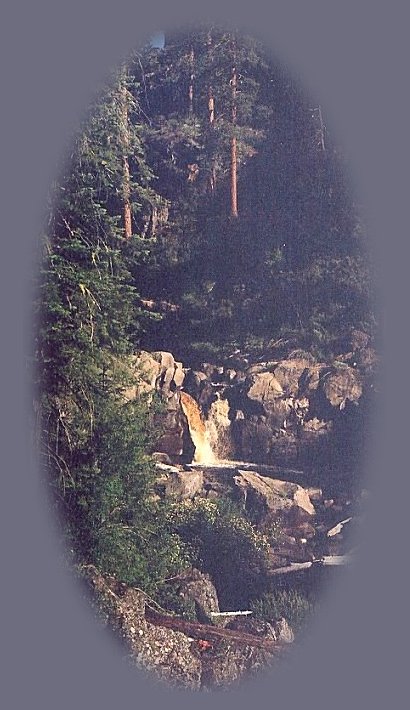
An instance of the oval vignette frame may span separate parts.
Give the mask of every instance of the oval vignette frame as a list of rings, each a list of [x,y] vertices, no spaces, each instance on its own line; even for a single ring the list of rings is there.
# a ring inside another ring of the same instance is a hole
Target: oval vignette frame
[[[74,589],[70,589],[70,584],[65,577],[65,573],[59,568],[59,564],[56,559],[58,553],[52,542],[47,542],[48,526],[43,520],[36,528],[39,521],[36,515],[33,519],[33,513],[26,511],[25,521],[27,525],[34,522],[35,536],[36,541],[45,546],[40,549],[36,548],[36,554],[39,555],[39,568],[42,574],[41,591],[37,588],[34,593],[43,621],[49,621],[45,625],[46,630],[42,638],[45,642],[42,648],[38,644],[38,640],[42,634],[36,633],[27,641],[28,649],[30,645],[36,638],[36,647],[40,653],[37,658],[33,654],[31,667],[28,672],[28,677],[34,682],[36,678],[41,678],[46,666],[53,671],[49,686],[45,689],[41,689],[34,685],[37,689],[38,697],[43,697],[46,704],[49,703],[49,707],[52,707],[52,701],[61,697],[61,690],[64,685],[64,675],[61,671],[61,667],[65,668],[70,667],[76,670],[75,676],[78,680],[74,693],[70,695],[73,691],[70,687],[66,689],[65,700],[67,702],[74,699],[82,685],[82,697],[96,698],[94,693],[101,691],[100,707],[104,707],[104,705],[109,699],[114,700],[115,695],[112,690],[113,685],[116,689],[121,688],[120,693],[128,693],[133,692],[138,688],[139,692],[153,692],[160,699],[161,694],[161,702],[166,699],[159,690],[155,689],[148,690],[148,686],[143,679],[138,678],[138,683],[124,671],[120,667],[111,657],[111,654],[102,650],[100,646],[101,638],[98,634],[95,636],[91,626],[86,620],[88,612],[83,612],[75,597]],[[356,648],[352,648],[350,641],[346,632],[344,634],[342,625],[330,623],[330,628],[337,629],[341,634],[339,651],[334,650],[334,655],[340,664],[338,668],[343,668],[346,675],[346,698],[348,698],[351,691],[350,684],[355,680],[360,683],[356,689],[358,699],[366,696],[373,674],[373,669],[379,667],[380,669],[380,660],[384,658],[387,662],[388,656],[381,651],[379,656],[375,658],[370,662],[372,655],[372,649],[368,648],[369,658],[363,658],[360,653],[354,656],[354,651],[366,647],[366,641],[359,635],[358,643]],[[347,628],[352,632],[353,630],[352,619],[359,619],[357,610],[357,606],[353,606],[349,610],[349,602],[356,603],[365,602],[367,598],[366,588],[368,595],[372,589],[372,604],[382,600],[381,590],[385,591],[389,588],[382,585],[378,588],[372,586],[376,579],[373,568],[371,568],[371,564],[375,562],[376,558],[373,551],[369,548],[369,561],[366,566],[367,580],[363,577],[363,573],[356,575],[356,580],[351,583],[356,584],[355,591],[350,586],[350,582],[347,586],[350,588],[344,590],[347,596],[343,599],[338,600],[341,604],[341,610],[346,612],[346,599],[348,602],[347,606],[348,613],[344,618],[344,624],[347,619]],[[333,689],[339,674],[335,673],[334,666],[330,664],[323,650],[323,643],[332,641],[330,635],[324,628],[320,629],[312,640],[313,646],[318,642],[316,659],[322,663],[322,667],[328,674],[324,673],[324,678],[321,682],[331,681]],[[305,656],[303,659],[304,651],[300,655],[300,660],[302,664],[296,661],[297,670],[301,672],[300,680],[300,693],[303,689],[312,689],[312,671],[314,667]],[[368,632],[373,628],[370,622],[374,623],[374,617],[371,617],[371,608],[367,609],[363,606],[364,622],[362,625],[363,632]],[[251,690],[256,699],[261,692],[261,699],[270,697],[266,695],[269,684],[261,682],[260,688]],[[120,685],[111,678],[110,684],[104,682],[106,675],[101,673],[101,669],[104,665],[106,669],[106,673],[111,675],[118,672],[119,676],[121,680]],[[278,678],[277,693],[285,692],[284,698],[289,697],[297,698],[298,688],[292,688],[293,694],[286,696],[286,687]],[[321,28],[329,31],[329,27],[323,17],[320,20],[320,12],[315,16],[315,11],[311,10],[319,28],[322,20]],[[40,625],[32,618],[28,627],[31,632],[40,630]],[[233,693],[232,702],[236,703],[245,701],[247,693],[244,690],[242,698],[236,697],[236,693]],[[61,625],[62,634],[57,635],[52,627],[58,620]],[[343,8],[348,17],[352,17],[349,12],[354,14],[352,2],[347,10],[347,5]],[[30,502],[32,507],[33,501],[37,501],[37,487],[35,487],[34,494]],[[51,651],[55,642],[59,650],[58,659],[55,653]],[[379,632],[387,629],[383,625],[383,621],[379,620]],[[70,612],[66,617],[61,615],[62,608],[66,611],[70,608]],[[358,47],[353,41],[349,48],[351,52]],[[343,665],[343,659],[342,648],[350,654],[344,657],[345,662]],[[379,482],[375,476],[375,486],[376,492],[378,492]],[[52,570],[48,567],[50,558],[56,560],[51,566]],[[56,153],[52,152],[50,156],[50,161],[54,161]],[[356,662],[361,671],[360,678],[356,671]],[[38,501],[39,509],[44,513],[44,509],[40,501]],[[60,138],[64,139],[62,127],[64,123],[61,123],[61,134]],[[64,645],[60,646],[61,636],[65,639]],[[378,688],[379,694],[374,698],[377,706],[377,697],[380,697],[380,687]],[[177,700],[179,706],[183,702],[182,697]],[[371,203],[371,196],[368,195],[370,202],[370,208],[376,205]],[[81,644],[79,641],[82,631],[84,635]],[[375,534],[376,541],[380,541],[380,535]],[[15,463],[15,456],[11,457],[10,462]],[[49,594],[47,604],[44,603],[46,595]],[[278,49],[276,53],[282,57],[282,52]],[[365,18],[361,14],[360,18],[363,24]],[[375,462],[372,454],[371,461],[372,466]],[[40,694],[45,692],[49,694],[45,697]],[[388,678],[389,668],[387,664],[387,676]],[[167,705],[171,703],[169,695]],[[25,536],[27,536],[27,526],[25,529]],[[308,643],[310,655],[312,650]],[[118,45],[121,38],[118,35]],[[360,63],[356,54],[355,59]],[[53,144],[52,151],[55,149],[55,144]],[[18,573],[15,578],[19,580]],[[76,81],[75,75],[72,82]],[[33,192],[38,195],[38,190]],[[374,45],[371,45],[372,49],[375,49]],[[29,216],[33,219],[33,213]],[[370,580],[370,586],[366,586]],[[34,644],[30,647],[34,650]],[[130,697],[130,694],[122,697]],[[42,707],[48,707],[44,703]],[[330,685],[327,690],[330,692]],[[372,531],[374,533],[374,523]],[[302,693],[298,697],[302,698]],[[351,144],[354,145],[354,139]],[[60,602],[64,599],[64,603]],[[350,610],[352,615],[349,615]],[[350,71],[352,68],[350,64]]]

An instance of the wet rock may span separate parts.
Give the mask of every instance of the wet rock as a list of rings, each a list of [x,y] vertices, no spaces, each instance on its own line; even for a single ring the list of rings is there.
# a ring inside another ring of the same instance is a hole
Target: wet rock
[[[184,449],[184,443],[187,432],[187,427],[185,418],[182,412],[179,408],[169,410],[164,413],[157,416],[157,422],[163,433],[155,443],[155,447],[158,452],[167,454],[172,460],[178,459],[182,456]]]
[[[184,386],[184,390],[196,399],[198,400],[203,384],[207,381],[207,377],[205,373],[196,370],[188,369],[185,373]]]
[[[258,462],[263,462],[268,461],[272,443],[272,430],[267,422],[266,417],[259,417],[254,415],[248,418],[242,413],[242,417],[237,411],[235,420],[231,426],[232,432],[232,438],[236,455],[240,460],[248,460]]]

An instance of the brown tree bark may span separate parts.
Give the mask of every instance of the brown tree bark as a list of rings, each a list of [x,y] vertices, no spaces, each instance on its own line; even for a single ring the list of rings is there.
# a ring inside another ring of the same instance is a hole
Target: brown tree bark
[[[124,68],[122,72],[120,87],[121,103],[121,139],[123,154],[122,158],[123,170],[123,213],[124,233],[125,239],[130,239],[132,235],[131,191],[130,182],[130,172],[128,154],[129,156],[129,140],[128,117],[127,95],[126,78],[126,69]]]
[[[189,57],[190,73],[190,79],[188,95],[188,102],[189,100],[188,109],[189,117],[192,117],[194,112],[193,102],[194,98],[194,81],[195,77],[194,72],[194,65],[195,59],[194,50],[191,46]]]
[[[209,120],[209,124],[212,130],[214,124],[215,116],[215,103],[212,86],[209,86],[209,92],[208,96],[209,96],[208,102]],[[216,182],[216,170],[214,160],[212,164],[210,176],[210,188],[212,194],[215,190]]]
[[[237,113],[237,78],[236,55],[236,38],[233,34],[232,43],[232,57],[233,63],[231,80],[230,80],[232,96],[231,99],[232,103],[231,116],[232,131],[231,146],[231,216],[237,219],[238,215],[237,177],[237,139],[236,135]]]
[[[235,58],[235,46],[234,48],[234,65],[232,71],[231,85],[232,87],[232,130],[233,132],[231,142],[231,216],[236,218],[238,215],[237,180],[237,139],[235,134],[237,115],[236,95],[237,87],[237,74]]]
[[[285,644],[266,637],[262,637],[247,633],[241,632],[201,623],[185,620],[179,617],[160,614],[150,608],[146,607],[145,615],[148,622],[154,625],[175,630],[197,639],[203,639],[213,642],[224,640],[229,643],[232,643],[264,649],[272,653],[280,654],[287,650]]]

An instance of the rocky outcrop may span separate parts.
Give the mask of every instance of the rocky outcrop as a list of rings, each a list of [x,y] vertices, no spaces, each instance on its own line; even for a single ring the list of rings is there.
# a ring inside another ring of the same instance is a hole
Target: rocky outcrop
[[[179,500],[192,499],[202,491],[204,482],[203,472],[199,470],[190,471],[174,470],[168,476],[165,481],[165,496],[170,499]]]
[[[212,501],[231,501],[239,505],[260,532],[265,532],[276,526],[279,533],[272,545],[269,555],[268,568],[274,570],[292,563],[302,563],[321,559],[324,555],[345,554],[352,548],[351,531],[355,529],[363,507],[361,496],[356,497],[354,501],[341,492],[336,493],[339,483],[332,497],[326,497],[320,487],[300,485],[305,477],[304,471],[273,466],[252,464],[237,464],[227,462],[223,465],[207,466],[194,465],[172,466],[158,463],[157,493],[171,501],[195,501],[202,498]]]
[[[176,581],[178,588],[178,593],[183,599],[192,601],[195,607],[196,617],[199,622],[213,624],[216,619],[213,615],[219,613],[219,603],[215,586],[212,582],[210,576],[194,568],[187,571],[184,575],[180,575]]]
[[[286,462],[292,465],[303,462],[318,460],[327,455],[326,446],[337,438],[337,430],[349,428],[349,420],[358,419],[355,407],[360,413],[367,406],[366,397],[372,386],[372,378],[365,366],[359,366],[359,358],[353,362],[335,361],[331,363],[317,363],[309,354],[303,353],[277,361],[268,361],[246,366],[243,370],[233,370],[229,362],[222,372],[213,372],[209,369],[200,376],[198,372],[186,375],[185,385],[197,399],[212,426],[216,418],[212,408],[217,399],[228,403],[228,411],[223,414],[230,419],[228,456],[233,459],[272,464]],[[225,422],[223,431],[225,435],[228,431]]]
[[[202,666],[199,654],[193,652],[193,640],[184,633],[152,624],[145,617],[147,598],[143,592],[119,583],[114,578],[104,577],[94,568],[89,566],[81,572],[93,594],[97,598],[99,605],[108,610],[107,623],[121,638],[131,658],[141,670],[149,671],[162,680],[173,686],[197,690],[201,687]]]
[[[140,392],[160,392],[166,410],[157,417],[159,434],[155,447],[156,451],[168,454],[173,462],[210,461],[214,452],[218,458],[252,461],[269,464],[305,465],[315,461],[317,466],[329,455],[333,455],[336,450],[333,444],[344,437],[346,432],[356,430],[363,412],[371,406],[369,394],[373,389],[377,356],[369,346],[368,337],[358,331],[353,337],[355,349],[331,363],[315,362],[313,355],[298,350],[281,359],[251,363],[244,357],[228,358],[222,366],[204,363],[201,370],[186,369],[168,352],[140,352],[135,358],[136,386],[127,390],[127,396],[135,396]],[[204,455],[200,454],[200,439],[204,443]],[[191,415],[196,411],[196,425]],[[194,441],[197,431],[200,438]]]
[[[227,687],[245,676],[254,674],[272,662],[291,638],[291,632],[279,632],[279,628],[287,628],[280,619],[273,624],[259,623],[259,631],[252,627],[224,629],[202,623],[190,622],[157,610],[155,604],[141,591],[118,582],[115,578],[101,575],[95,567],[90,565],[81,569],[81,576],[100,609],[104,609],[106,623],[121,637],[127,654],[140,669],[149,672],[172,687],[197,690]],[[191,592],[196,599],[206,588],[205,599],[210,606],[218,606],[206,579],[199,574],[196,579],[187,579],[187,593]]]
[[[259,524],[275,521],[279,519],[286,525],[295,525],[310,519],[315,515],[315,509],[309,498],[307,491],[297,484],[285,481],[270,478],[251,471],[240,471],[234,477],[235,485],[239,488],[243,497],[244,507],[253,519],[257,520]]]

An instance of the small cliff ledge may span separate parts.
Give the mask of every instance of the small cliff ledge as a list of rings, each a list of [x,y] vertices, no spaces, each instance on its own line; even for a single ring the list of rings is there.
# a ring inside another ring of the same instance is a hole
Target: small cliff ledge
[[[346,459],[346,443],[349,449],[349,456],[359,456],[365,430],[373,411],[377,408],[377,381],[378,357],[375,351],[359,340],[350,351],[329,362],[317,362],[311,353],[294,351],[276,358],[274,351],[256,362],[239,356],[228,358],[220,364],[203,363],[200,370],[186,367],[169,352],[140,352],[135,355],[136,386],[127,389],[126,396],[131,398],[139,392],[159,392],[165,405],[165,412],[157,418],[160,432],[155,451],[167,454],[173,463],[199,462],[210,463],[218,459],[242,460],[263,464],[306,467],[317,466],[339,467]]]
[[[80,569],[80,574],[93,598],[97,601],[99,609],[103,609],[107,625],[120,636],[130,659],[139,669],[153,673],[155,677],[173,687],[194,690],[207,690],[226,687],[258,672],[285,654],[288,646],[293,640],[292,632],[284,619],[277,620],[271,624],[253,620],[234,619],[222,626],[196,622],[189,622],[160,610],[144,592],[118,582],[115,578],[101,575],[94,566],[88,565]],[[196,598],[201,595],[201,587],[209,592],[210,580],[196,570],[191,570],[191,576],[184,589],[194,586]]]

